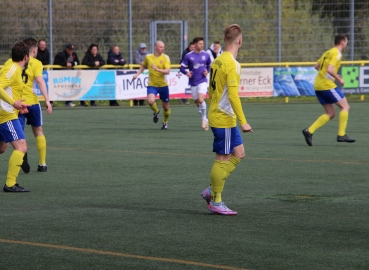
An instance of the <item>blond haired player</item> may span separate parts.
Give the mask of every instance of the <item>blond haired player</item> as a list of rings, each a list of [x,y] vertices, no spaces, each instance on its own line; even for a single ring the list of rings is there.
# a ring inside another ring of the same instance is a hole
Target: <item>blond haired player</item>
[[[23,130],[18,118],[18,109],[26,110],[27,106],[21,103],[21,97],[24,85],[22,79],[22,70],[29,60],[29,51],[27,45],[23,42],[17,42],[12,49],[12,61],[8,61],[3,67],[0,72],[0,154],[5,152],[5,151],[9,142],[14,149],[9,159],[6,182],[3,188],[3,192],[28,192],[30,191],[16,183],[16,179],[19,173],[21,164],[22,164],[24,155],[27,151],[27,146]]]
[[[163,123],[161,129],[166,131],[168,127],[168,122],[171,112],[169,104],[169,91],[168,84],[164,75],[168,75],[170,72],[170,59],[168,55],[164,54],[165,46],[164,42],[160,41],[156,41],[153,54],[147,54],[140,68],[137,72],[133,77],[134,80],[141,74],[144,69],[148,68],[149,72],[149,83],[147,89],[147,99],[151,109],[154,111],[153,115],[153,119],[154,123],[158,122],[159,109],[158,109],[155,101],[158,93],[162,102],[164,118]]]
[[[340,82],[343,87],[345,81],[337,73],[341,64],[342,53],[347,46],[348,41],[346,36],[342,34],[338,34],[335,38],[335,47],[325,52],[315,65],[315,69],[319,71],[314,83],[314,90],[319,101],[325,110],[325,114],[321,115],[309,128],[302,130],[302,132],[308,145],[312,147],[312,136],[315,131],[330,121],[335,115],[335,110],[334,103],[340,108],[337,142],[345,142],[352,143],[356,141],[346,135],[346,130],[349,112],[350,107],[346,98],[340,88],[336,87],[335,80]]]
[[[252,132],[251,126],[247,123],[238,94],[241,70],[240,64],[236,60],[237,55],[242,43],[242,32],[240,26],[236,24],[230,24],[224,31],[225,51],[219,56],[215,60],[211,66],[209,89],[210,105],[208,115],[209,123],[214,135],[213,152],[215,152],[215,160],[210,175],[211,185],[202,192],[202,196],[208,204],[208,209],[210,212],[222,215],[235,215],[238,213],[228,208],[222,200],[221,194],[223,190],[225,181],[241,160],[245,155],[243,143],[241,135],[237,127],[236,119],[238,119],[243,132]]]

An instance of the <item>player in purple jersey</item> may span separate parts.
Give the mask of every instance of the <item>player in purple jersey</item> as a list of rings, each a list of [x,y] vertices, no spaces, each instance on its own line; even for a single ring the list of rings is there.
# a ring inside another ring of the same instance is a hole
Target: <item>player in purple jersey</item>
[[[207,93],[208,85],[208,81],[207,76],[210,70],[211,61],[209,54],[203,51],[204,43],[204,39],[201,37],[197,37],[193,39],[194,47],[194,51],[188,53],[183,59],[181,65],[180,71],[184,74],[188,76],[189,80],[189,84],[191,88],[192,95],[198,108],[198,111],[201,116],[202,120],[202,127],[205,131],[209,129],[208,121],[206,111],[206,106],[205,97]],[[187,72],[186,67],[189,67]]]

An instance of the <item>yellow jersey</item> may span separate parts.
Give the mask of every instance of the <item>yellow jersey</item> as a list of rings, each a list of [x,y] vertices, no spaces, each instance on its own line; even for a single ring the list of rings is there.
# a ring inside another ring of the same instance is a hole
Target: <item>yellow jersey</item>
[[[342,55],[336,47],[333,48],[325,52],[322,56],[318,61],[319,65],[320,63],[320,68],[314,83],[314,90],[318,91],[327,90],[333,89],[337,87],[335,83],[335,78],[332,77],[327,71],[328,65],[332,65],[334,67],[334,71],[337,73],[340,67]]]
[[[14,104],[15,100],[20,100],[22,95],[24,84],[22,80],[22,68],[18,65],[20,64],[14,63],[11,59],[5,63],[3,67],[0,71],[0,125],[8,121],[13,120],[18,118],[18,111],[10,104]]]
[[[31,56],[28,64],[26,67],[25,66],[23,80],[25,84],[25,87],[21,98],[25,100],[23,103],[29,105],[39,104],[39,102],[37,96],[36,81],[36,77],[41,77],[42,79],[43,71],[43,66],[41,62],[37,59],[32,57]]]
[[[143,66],[148,68],[149,72],[149,82],[148,86],[163,87],[168,85],[165,75],[153,69],[152,66],[154,64],[160,69],[165,69],[170,68],[170,60],[169,56],[164,53],[157,57],[153,54],[147,54],[142,64]]]
[[[221,128],[231,128],[237,126],[236,119],[237,118],[241,125],[247,123],[243,112],[241,103],[238,92],[240,81],[241,67],[230,52],[225,51],[215,59],[211,66],[209,89],[208,93],[210,98],[210,104],[208,114],[208,118],[210,127]]]

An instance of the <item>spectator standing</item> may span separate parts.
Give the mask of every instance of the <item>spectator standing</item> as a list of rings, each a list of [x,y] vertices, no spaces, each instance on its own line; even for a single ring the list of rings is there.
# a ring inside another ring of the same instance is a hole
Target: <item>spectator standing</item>
[[[181,64],[186,54],[193,51],[194,49],[194,44],[192,41],[187,48],[183,51],[181,59]]]
[[[84,58],[82,60],[82,64],[85,65],[92,67],[96,67],[97,68],[103,65],[105,65],[105,62],[102,57],[98,52],[98,45],[93,43],[89,46],[87,53],[86,51]],[[97,107],[96,106],[96,104],[94,100],[91,100],[91,106]],[[80,106],[86,106],[86,105],[85,101],[80,101]]]
[[[71,68],[76,65],[80,65],[80,62],[77,55],[74,51],[74,45],[70,43],[68,43],[63,51],[60,52],[55,55],[54,62],[55,65],[59,65]],[[73,101],[66,101],[65,104],[66,107],[73,107],[76,105],[71,102]]]
[[[107,64],[121,66],[125,65],[126,63],[125,59],[122,56],[120,52],[119,46],[115,45],[114,45],[110,51],[108,53]],[[110,106],[119,106],[118,102],[115,100],[110,100],[109,103]]]
[[[47,50],[47,45],[46,40],[42,39],[41,38],[38,42],[38,49],[36,59],[40,61],[41,62],[43,66],[51,64],[50,63],[50,54],[48,48]],[[53,101],[50,101],[51,106],[53,106]]]
[[[147,50],[146,44],[145,43],[141,43],[138,48],[139,49],[135,52],[134,59],[134,64],[138,64],[141,65],[145,58],[149,53]],[[141,105],[140,106],[144,105],[144,100],[133,100],[135,106]]]
[[[215,41],[208,49],[207,52],[210,56],[211,61],[213,62],[215,58],[216,58],[223,52],[219,41]]]
[[[38,50],[36,59],[40,61],[43,65],[49,65],[50,63],[50,54],[48,49],[47,48],[47,44],[45,40],[44,39],[40,39],[38,43]]]

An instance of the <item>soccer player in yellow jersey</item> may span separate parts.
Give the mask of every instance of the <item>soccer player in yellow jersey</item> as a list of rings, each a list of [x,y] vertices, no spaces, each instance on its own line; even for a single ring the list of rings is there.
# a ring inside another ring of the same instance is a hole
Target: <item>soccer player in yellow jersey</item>
[[[134,80],[141,74],[144,69],[148,68],[149,72],[149,81],[147,89],[147,99],[151,109],[154,111],[153,115],[153,119],[154,123],[157,123],[159,118],[158,116],[160,111],[157,106],[155,101],[158,93],[162,102],[164,118],[163,123],[161,129],[166,131],[168,127],[168,122],[171,112],[169,104],[169,90],[167,81],[164,75],[168,75],[170,72],[170,59],[168,55],[164,54],[165,44],[161,41],[156,41],[154,48],[154,54],[147,54],[140,68],[137,72],[133,77]]]
[[[312,136],[315,131],[324,125],[335,116],[335,109],[334,105],[335,103],[340,109],[337,142],[345,142],[352,143],[356,141],[346,135],[346,129],[348,120],[348,116],[350,107],[346,98],[341,90],[336,86],[335,81],[336,80],[343,86],[345,81],[337,73],[341,64],[342,53],[347,46],[348,41],[346,36],[342,34],[338,34],[335,38],[335,47],[325,52],[315,65],[315,69],[317,69],[318,73],[314,83],[314,90],[319,101],[325,110],[325,114],[321,115],[310,127],[302,130],[302,132],[308,145],[312,147]]]
[[[43,69],[42,63],[36,59],[38,49],[36,40],[32,38],[29,38],[24,41],[29,49],[29,53],[30,59],[28,65],[24,68],[23,75],[23,80],[25,84],[22,97],[25,101],[23,102],[28,105],[28,112],[24,114],[20,114],[19,117],[20,122],[24,130],[26,124],[31,125],[33,133],[36,139],[36,144],[39,156],[38,169],[39,172],[47,172],[46,157],[46,139],[44,135],[42,125],[43,125],[42,110],[36,93],[36,82],[45,100],[47,108],[46,111],[49,115],[52,111],[52,107],[49,100],[45,82],[42,75]],[[24,157],[24,161],[21,167],[24,172],[28,173],[30,170],[26,153]]]
[[[236,119],[238,119],[243,132],[252,132],[251,126],[247,123],[238,94],[241,70],[240,64],[236,60],[237,55],[242,43],[242,32],[240,26],[236,24],[230,24],[224,31],[225,51],[219,56],[215,60],[211,65],[209,89],[208,93],[210,98],[209,102],[210,104],[208,115],[209,125],[214,133],[213,151],[215,153],[215,160],[210,175],[210,186],[202,192],[202,196],[208,204],[208,209],[210,212],[222,215],[235,215],[238,213],[228,208],[222,200],[221,194],[223,190],[225,181],[241,160],[245,154],[242,138],[237,127]]]
[[[0,72],[0,154],[6,150],[8,143],[10,143],[14,149],[10,157],[8,164],[8,169],[6,182],[3,189],[4,192],[28,192],[30,191],[16,183],[16,179],[19,173],[21,164],[22,164],[24,155],[27,151],[27,146],[24,133],[18,117],[18,110],[26,110],[27,106],[21,103],[21,97],[24,85],[22,79],[22,70],[29,60],[29,51],[27,45],[23,42],[19,42],[12,47],[12,61],[8,61],[3,67]]]

